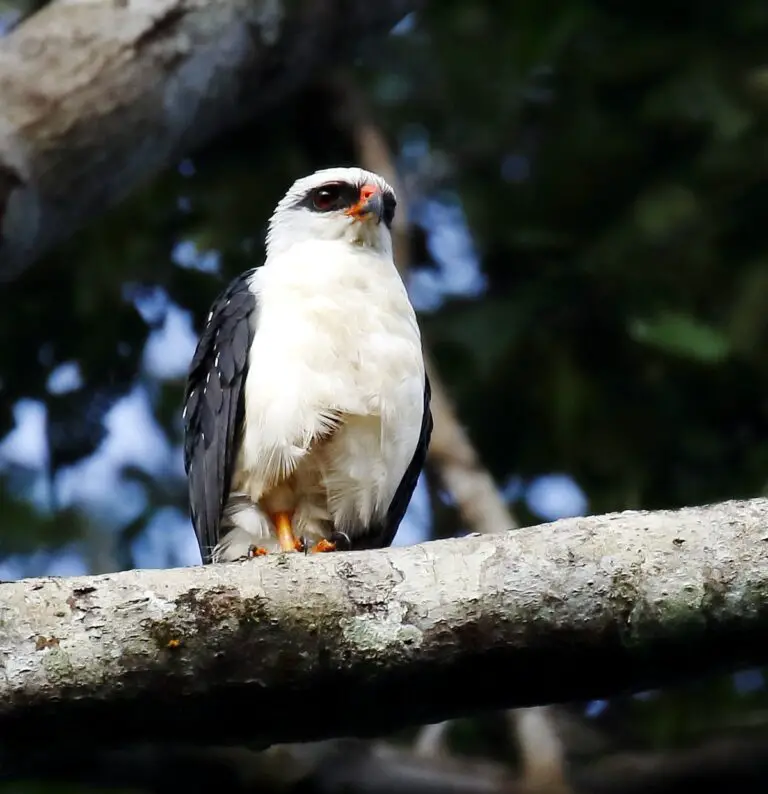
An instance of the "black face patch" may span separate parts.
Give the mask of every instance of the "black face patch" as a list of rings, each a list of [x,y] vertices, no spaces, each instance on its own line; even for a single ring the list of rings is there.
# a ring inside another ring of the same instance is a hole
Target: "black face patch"
[[[314,212],[322,213],[345,210],[351,208],[360,201],[360,195],[361,185],[344,182],[329,182],[313,189],[297,203],[297,207],[304,207]],[[391,229],[396,207],[396,199],[392,192],[385,190],[382,195],[384,209],[383,220],[387,227]]]
[[[299,205],[320,213],[342,210],[351,207],[359,201],[359,187],[345,182],[330,182],[311,190],[301,201]]]

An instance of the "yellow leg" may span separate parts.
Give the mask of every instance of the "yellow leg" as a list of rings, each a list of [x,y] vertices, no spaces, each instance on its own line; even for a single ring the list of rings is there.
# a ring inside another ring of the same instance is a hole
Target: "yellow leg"
[[[303,549],[301,542],[297,540],[293,532],[291,521],[291,513],[287,512],[278,512],[272,517],[277,533],[278,540],[282,551],[288,552],[297,551],[302,551]]]

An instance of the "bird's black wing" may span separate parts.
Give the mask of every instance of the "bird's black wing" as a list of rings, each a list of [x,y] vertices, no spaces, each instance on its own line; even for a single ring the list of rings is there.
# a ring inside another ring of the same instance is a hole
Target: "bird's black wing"
[[[244,391],[249,352],[253,338],[258,307],[255,295],[249,290],[248,282],[254,271],[249,270],[237,277],[215,300],[190,365],[185,394],[184,411],[184,464],[188,479],[190,513],[204,563],[210,562],[212,550],[220,539],[219,528],[222,511],[229,493],[234,465],[241,439],[244,408]]]
[[[392,499],[385,519],[381,525],[372,527],[366,532],[355,536],[351,543],[353,549],[383,548],[391,545],[406,512],[424,466],[433,428],[433,419],[431,411],[431,387],[429,379],[425,372],[424,403],[422,421],[419,438],[414,454]]]

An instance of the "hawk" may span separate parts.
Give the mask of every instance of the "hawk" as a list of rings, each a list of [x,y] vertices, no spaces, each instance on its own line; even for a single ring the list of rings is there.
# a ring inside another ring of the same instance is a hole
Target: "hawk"
[[[395,191],[380,175],[358,168],[330,168],[297,180],[278,204],[269,222],[264,263],[237,276],[214,301],[190,364],[184,402],[184,463],[187,476],[191,517],[204,563],[229,561],[276,552],[318,552],[386,547],[392,543],[423,468],[433,426],[430,395],[417,318],[394,262],[391,229],[396,207]]]

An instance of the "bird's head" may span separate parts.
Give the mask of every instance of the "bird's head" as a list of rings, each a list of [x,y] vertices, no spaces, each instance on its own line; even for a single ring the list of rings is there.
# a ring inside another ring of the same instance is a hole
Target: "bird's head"
[[[267,242],[268,253],[273,255],[297,243],[315,240],[344,240],[353,245],[368,246],[392,255],[391,228],[396,206],[394,190],[383,178],[372,172],[353,167],[324,169],[296,181],[278,204],[270,221]]]

